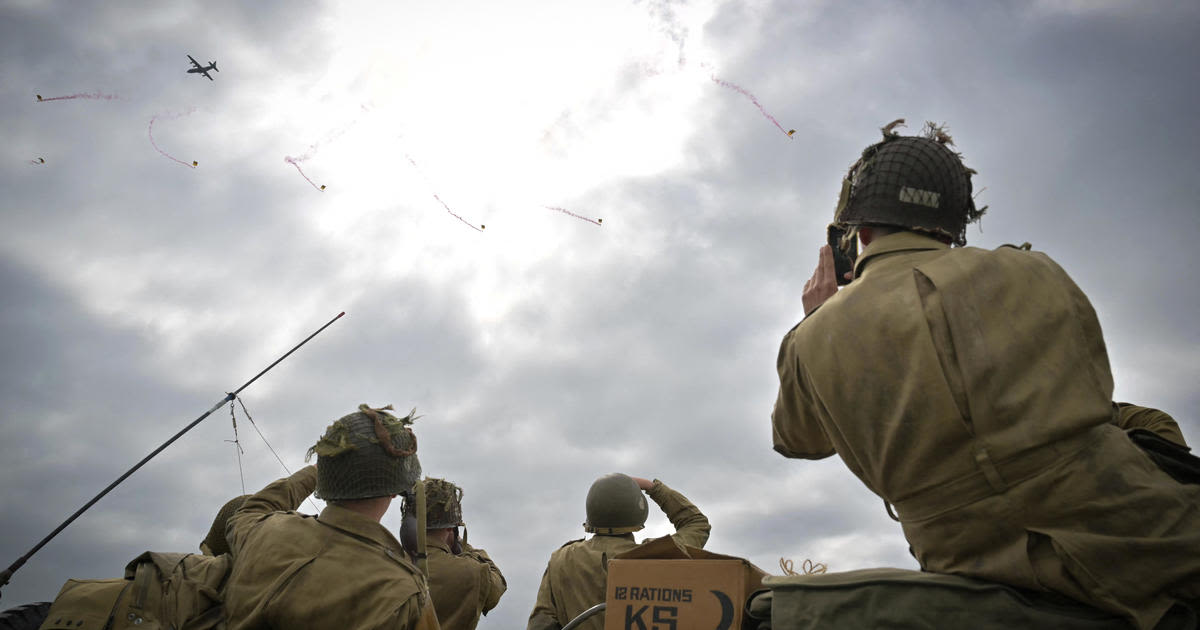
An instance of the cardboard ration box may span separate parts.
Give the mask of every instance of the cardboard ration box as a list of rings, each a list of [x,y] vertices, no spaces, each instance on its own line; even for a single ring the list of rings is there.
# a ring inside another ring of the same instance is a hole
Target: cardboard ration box
[[[679,544],[668,535],[609,559],[604,630],[737,630],[743,627],[745,600],[759,587],[767,574],[746,560]]]

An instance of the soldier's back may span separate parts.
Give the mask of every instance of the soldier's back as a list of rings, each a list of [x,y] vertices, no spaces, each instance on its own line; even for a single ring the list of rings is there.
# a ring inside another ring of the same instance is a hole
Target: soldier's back
[[[336,506],[328,506],[319,518],[286,511],[261,517],[236,550],[234,565],[226,590],[226,612],[229,630],[244,630],[264,628],[437,628],[422,577],[404,557],[399,545],[381,525]],[[425,618],[434,619],[431,626]]]

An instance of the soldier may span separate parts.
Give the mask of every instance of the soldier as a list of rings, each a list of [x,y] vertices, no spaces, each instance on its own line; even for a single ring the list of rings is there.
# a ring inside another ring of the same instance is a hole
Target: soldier
[[[426,478],[424,483],[426,496],[426,521],[429,587],[440,626],[444,630],[473,630],[481,617],[496,606],[507,587],[505,578],[485,550],[473,547],[467,542],[465,534],[460,542],[458,527],[465,527],[462,516],[462,489],[450,482],[434,478]],[[405,507],[406,516],[414,516],[416,504],[406,500]]]
[[[359,411],[338,419],[308,452],[317,455],[317,462],[251,496],[229,521],[228,534],[234,564],[225,589],[225,607],[229,630],[277,628],[373,628],[435,629],[439,628],[423,577],[408,560],[399,542],[379,522],[396,495],[408,493],[421,473],[415,436],[408,427],[414,415],[398,418],[382,409],[359,405]],[[317,517],[287,510],[295,507],[316,488],[316,495],[329,504]]]
[[[681,544],[702,548],[707,541],[711,528],[707,518],[686,497],[657,480],[651,481],[618,473],[614,473],[598,478],[591,486],[587,495],[585,531],[595,535],[590,539],[568,542],[552,554],[542,579],[535,606],[528,621],[527,630],[557,630],[584,611],[606,600],[607,559],[638,546],[632,533],[642,529],[648,515],[648,506],[643,491],[655,501],[677,529],[673,537]],[[597,630],[603,627],[602,617],[591,617],[578,628]]]
[[[241,495],[226,502],[220,509],[214,520],[206,537],[200,544],[200,549],[203,555],[210,556],[217,556],[229,552],[230,548],[226,539],[227,521],[244,503],[251,495]],[[287,508],[296,509],[298,505]]]
[[[838,291],[831,247],[821,247],[818,266],[801,295],[806,317],[785,336],[777,359],[780,387],[772,416],[774,448],[786,457],[820,459],[837,453],[866,486],[894,506],[912,550],[923,570],[969,576],[1029,589],[1055,592],[1129,618],[1139,628],[1152,628],[1174,604],[1200,597],[1200,486],[1177,483],[1134,445],[1116,423],[1137,423],[1113,409],[1112,378],[1098,319],[1085,295],[1054,261],[1026,245],[988,250],[965,247],[965,227],[984,212],[973,203],[971,177],[944,131],[930,124],[923,137],[901,137],[892,124],[884,128],[884,140],[867,148],[845,178],[834,221],[851,245],[856,234],[864,248],[853,264],[852,283]]]

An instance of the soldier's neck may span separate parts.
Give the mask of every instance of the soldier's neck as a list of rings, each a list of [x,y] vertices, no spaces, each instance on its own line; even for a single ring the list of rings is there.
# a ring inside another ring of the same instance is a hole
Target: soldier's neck
[[[385,496],[365,499],[343,500],[334,503],[340,507],[357,513],[374,521],[379,522],[388,509],[394,497],[390,496]]]

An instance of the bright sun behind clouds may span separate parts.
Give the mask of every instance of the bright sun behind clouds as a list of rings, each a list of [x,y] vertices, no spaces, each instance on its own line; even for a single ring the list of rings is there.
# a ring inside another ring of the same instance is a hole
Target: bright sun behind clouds
[[[540,1],[519,7],[456,2],[429,8],[407,6],[368,11],[346,4],[326,25],[335,41],[327,70],[300,100],[309,111],[292,111],[289,118],[307,121],[293,155],[315,184],[329,184],[325,194],[337,197],[336,212],[318,213],[309,218],[325,237],[351,245],[368,234],[384,239],[398,250],[427,253],[424,262],[392,261],[395,274],[414,264],[435,275],[470,274],[469,299],[479,319],[494,320],[522,295],[507,281],[556,252],[563,235],[580,230],[620,230],[624,209],[605,206],[605,198],[592,194],[621,179],[652,176],[685,163],[687,140],[702,131],[691,127],[700,96],[715,88],[701,69],[681,62],[684,46],[690,58],[703,58],[699,37],[684,39],[679,33],[698,32],[712,10],[706,5],[664,18],[638,4],[595,3],[585,6]],[[546,207],[557,207],[605,223],[597,227]],[[388,213],[403,213],[405,229],[399,232]],[[373,271],[386,274],[387,261]],[[480,234],[471,226],[487,226]]]
[[[299,119],[328,121],[326,129],[307,131],[313,143],[333,135],[306,164],[323,166],[315,181],[371,180],[351,174],[330,175],[341,165],[392,172],[373,192],[380,202],[397,200],[397,184],[408,188],[400,196],[412,203],[437,206],[430,194],[436,194],[469,222],[499,229],[508,213],[558,205],[591,217],[603,217],[609,209],[589,206],[580,194],[617,178],[653,175],[682,162],[684,141],[697,132],[686,124],[700,94],[711,86],[678,63],[680,43],[668,38],[654,15],[641,6],[603,3],[580,7],[559,3],[531,3],[527,6],[440,4],[436,10],[407,7],[365,12],[347,6],[329,25],[336,41],[328,72],[312,90],[321,111]],[[690,19],[700,22],[707,16],[698,10]],[[336,151],[350,161],[328,159]]]

